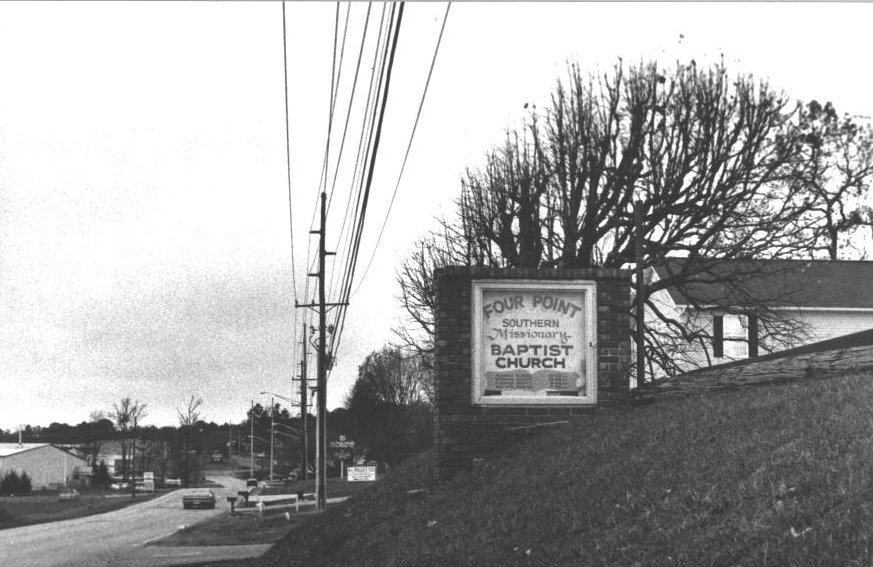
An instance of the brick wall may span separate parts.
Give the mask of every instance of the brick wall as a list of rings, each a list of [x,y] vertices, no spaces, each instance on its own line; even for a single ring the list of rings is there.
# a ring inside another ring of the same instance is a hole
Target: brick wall
[[[600,269],[539,270],[448,267],[435,271],[437,301],[435,335],[436,356],[434,430],[436,454],[435,475],[440,481],[449,479],[460,470],[471,467],[475,459],[506,446],[522,432],[567,421],[592,411],[595,406],[587,404],[553,406],[535,405],[487,406],[474,405],[472,398],[473,371],[472,320],[472,281],[477,280],[592,280],[597,282],[597,405],[618,403],[628,398],[631,357],[629,271]]]

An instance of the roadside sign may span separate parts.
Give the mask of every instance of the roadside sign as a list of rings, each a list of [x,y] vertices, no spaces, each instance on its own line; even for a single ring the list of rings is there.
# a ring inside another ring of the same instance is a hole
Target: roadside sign
[[[347,481],[351,482],[372,481],[376,480],[376,466],[352,466],[347,468]]]
[[[347,440],[346,435],[340,435],[338,440],[329,442],[329,446],[332,448],[345,449],[354,448],[355,442],[351,440]]]

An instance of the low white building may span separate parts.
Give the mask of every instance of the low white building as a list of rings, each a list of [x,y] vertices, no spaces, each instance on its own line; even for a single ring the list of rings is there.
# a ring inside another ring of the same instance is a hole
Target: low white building
[[[714,365],[833,338],[873,328],[873,261],[787,260],[769,261],[737,261],[716,263],[710,272],[676,286],[669,286],[652,294],[650,299],[661,314],[674,321],[683,329],[697,333],[698,338],[690,342],[679,339],[676,327],[671,328],[650,312],[646,315],[646,326],[664,333],[677,335],[671,355],[683,371]],[[758,320],[756,305],[758,301],[767,303],[774,312],[783,315],[788,323],[781,328],[781,335]],[[668,282],[673,275],[681,273],[684,259],[673,258],[648,274],[649,283]],[[751,274],[730,285],[724,285],[719,276],[729,272]],[[788,326],[793,326],[790,332],[784,332]]]
[[[78,485],[88,468],[85,460],[53,445],[45,443],[0,443],[0,477],[5,476],[9,471],[13,471],[17,474],[26,473],[30,477],[33,490]]]

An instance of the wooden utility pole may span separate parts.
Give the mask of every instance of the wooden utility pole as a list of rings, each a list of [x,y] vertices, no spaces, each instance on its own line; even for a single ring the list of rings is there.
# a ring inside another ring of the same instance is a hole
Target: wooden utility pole
[[[324,509],[326,505],[325,489],[326,485],[326,354],[326,304],[325,275],[325,258],[329,253],[325,251],[326,215],[326,194],[323,190],[320,196],[320,222],[319,229],[310,233],[319,235],[319,260],[317,273],[307,275],[318,278],[319,300],[317,305],[306,305],[310,307],[317,307],[319,316],[317,354],[317,383],[316,450],[316,489],[317,509]]]
[[[326,338],[328,330],[326,324],[326,313],[327,307],[344,306],[348,303],[326,303],[325,257],[336,253],[325,251],[326,201],[326,192],[321,192],[320,197],[320,225],[319,230],[310,231],[310,234],[319,234],[319,253],[318,272],[308,274],[309,277],[318,277],[319,299],[318,303],[294,304],[298,307],[314,308],[318,310],[319,317],[317,351],[317,380],[315,389],[318,395],[316,405],[317,409],[316,426],[316,493],[318,509],[324,509],[326,505],[325,489],[326,485],[326,449],[327,445],[326,418],[326,378],[330,356],[327,350]]]
[[[254,459],[253,446],[254,434],[253,436],[254,426],[253,420],[254,414],[253,410],[254,406],[254,403],[252,399],[251,404],[251,410],[249,415],[250,425],[250,478],[254,478]]]
[[[270,459],[269,476],[269,480],[272,481],[273,479],[274,448],[274,419],[275,405],[274,398],[271,397],[271,403],[270,414],[271,422],[270,445]]]
[[[641,200],[634,200],[635,256],[636,269],[635,273],[636,283],[635,281],[636,304],[635,314],[636,322],[636,375],[637,387],[645,386],[645,324],[644,320],[645,292],[643,267],[644,263],[643,234],[642,218],[643,214]]]
[[[307,382],[307,351],[306,347],[307,341],[307,331],[305,321],[303,327],[302,353],[300,387],[300,400],[302,427],[302,444],[301,473],[303,481],[308,478],[308,409],[307,397],[308,393]]]
[[[324,509],[326,505],[325,489],[326,485],[326,373],[326,306],[325,283],[325,259],[327,255],[325,248],[326,202],[326,192],[321,192],[321,201],[319,259],[318,277],[319,281],[319,336],[317,362],[318,412],[320,443],[320,453],[317,457],[317,505],[319,509]]]

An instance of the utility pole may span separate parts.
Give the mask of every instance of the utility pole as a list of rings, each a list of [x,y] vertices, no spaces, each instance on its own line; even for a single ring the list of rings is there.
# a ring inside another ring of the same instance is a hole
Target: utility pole
[[[336,254],[325,250],[326,202],[326,192],[321,192],[320,197],[320,225],[319,230],[310,231],[310,234],[318,234],[320,238],[318,272],[306,274],[311,277],[317,277],[319,281],[319,303],[296,304],[297,307],[317,308],[319,316],[317,351],[317,384],[315,389],[318,395],[317,399],[316,434],[316,485],[317,505],[318,509],[324,509],[326,505],[325,489],[326,485],[326,450],[327,446],[326,407],[326,375],[330,358],[327,352],[326,336],[328,332],[326,324],[326,313],[327,307],[344,306],[348,303],[326,303],[325,260],[326,256]]]
[[[302,428],[302,444],[301,473],[303,481],[308,479],[308,413],[307,396],[308,392],[307,387],[307,358],[306,346],[307,342],[306,325],[304,322],[303,327],[303,332],[302,351],[300,396]]]
[[[270,465],[269,480],[272,481],[273,479],[274,446],[274,417],[275,405],[274,398],[271,397],[271,407],[270,411],[271,423],[270,451]]]
[[[326,316],[325,275],[325,259],[327,255],[325,248],[326,206],[326,194],[323,190],[321,194],[319,259],[318,277],[319,281],[319,338],[317,360],[318,411],[319,433],[319,445],[320,451],[317,457],[317,480],[316,485],[318,509],[325,509],[326,505],[325,489],[326,485],[326,355]]]
[[[635,253],[636,269],[635,278],[636,308],[635,312],[636,324],[636,384],[638,388],[645,386],[645,336],[644,307],[645,306],[643,265],[644,261],[642,215],[642,204],[641,200],[634,200]]]
[[[251,410],[249,415],[250,425],[250,478],[254,478],[254,466],[253,443],[253,434],[254,426],[253,421],[254,411],[253,413],[254,403],[252,399],[251,406]]]

